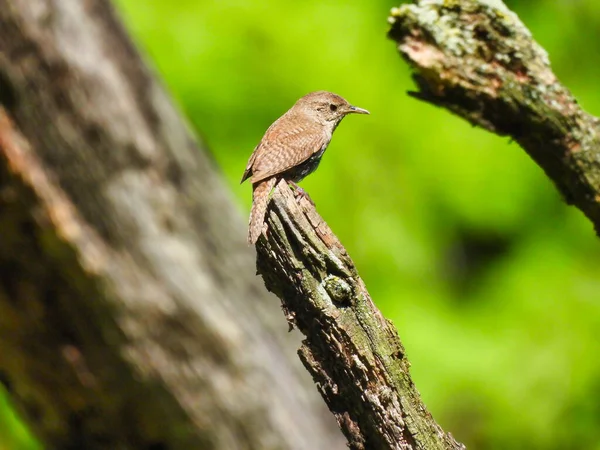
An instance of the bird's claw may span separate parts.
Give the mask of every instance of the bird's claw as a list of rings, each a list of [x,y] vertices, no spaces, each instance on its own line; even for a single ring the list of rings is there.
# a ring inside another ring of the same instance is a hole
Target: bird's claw
[[[301,198],[304,198],[310,202],[314,207],[315,205],[308,193],[294,182],[290,182],[290,186],[294,192],[294,196],[298,202]]]

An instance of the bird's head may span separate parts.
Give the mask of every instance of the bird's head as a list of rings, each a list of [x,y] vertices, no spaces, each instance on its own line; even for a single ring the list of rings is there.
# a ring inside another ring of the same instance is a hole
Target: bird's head
[[[300,110],[304,114],[308,115],[315,120],[323,124],[330,123],[337,125],[346,115],[354,113],[359,114],[370,114],[367,110],[352,105],[340,96],[326,91],[317,91],[308,94],[299,99],[294,106],[294,109]]]

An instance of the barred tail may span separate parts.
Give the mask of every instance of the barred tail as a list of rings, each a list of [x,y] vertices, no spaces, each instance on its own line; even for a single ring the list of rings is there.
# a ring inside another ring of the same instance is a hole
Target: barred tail
[[[249,244],[255,244],[259,237],[262,231],[270,193],[274,186],[277,178],[273,177],[258,183],[253,186],[253,201],[250,214],[248,240]]]

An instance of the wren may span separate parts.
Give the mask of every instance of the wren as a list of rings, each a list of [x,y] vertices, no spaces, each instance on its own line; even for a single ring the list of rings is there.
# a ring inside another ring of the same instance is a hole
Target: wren
[[[253,186],[253,201],[250,214],[248,240],[250,244],[255,244],[262,231],[270,193],[280,178],[285,180],[299,190],[295,184],[316,170],[337,126],[345,116],[352,113],[369,114],[367,110],[353,106],[340,96],[326,91],[316,91],[308,94],[299,99],[291,108],[270,126],[250,157],[241,181],[250,180]]]

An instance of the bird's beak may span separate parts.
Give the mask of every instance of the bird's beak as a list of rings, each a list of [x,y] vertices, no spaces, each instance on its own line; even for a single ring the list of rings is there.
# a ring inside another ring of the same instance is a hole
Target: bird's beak
[[[370,114],[368,110],[364,109],[354,106],[350,105],[349,108],[348,113],[366,114]]]

